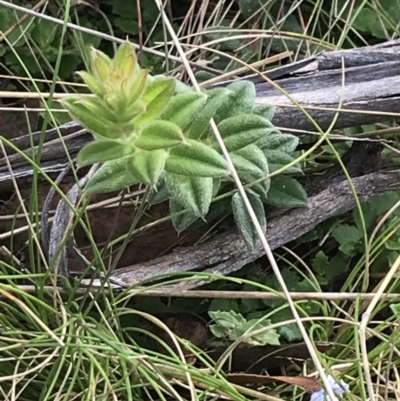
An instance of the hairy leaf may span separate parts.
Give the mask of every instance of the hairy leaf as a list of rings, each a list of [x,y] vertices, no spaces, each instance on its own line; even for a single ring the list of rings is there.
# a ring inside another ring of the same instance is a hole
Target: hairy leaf
[[[231,311],[211,311],[207,312],[215,324],[220,326],[227,330],[232,330],[241,325],[246,323],[246,319],[239,313]]]
[[[172,196],[178,200],[181,205],[197,216],[204,217],[209,209],[212,197],[213,187],[213,179],[210,177],[199,177],[187,176],[169,173],[167,173],[166,176],[167,187]]]
[[[281,345],[279,340],[280,336],[276,329],[270,329],[267,327],[271,325],[271,320],[267,319],[262,320],[258,319],[252,319],[247,321],[238,327],[236,327],[231,333],[230,338],[233,342],[242,337],[244,342],[255,346],[272,345]],[[264,328],[264,331],[253,335],[251,333]]]
[[[286,153],[282,152],[278,150],[263,150],[264,154],[268,161],[269,168],[271,173],[280,169],[284,167],[293,162],[294,158],[290,155]],[[301,172],[301,168],[299,164],[295,164],[295,165],[285,170],[285,172]]]
[[[269,121],[272,121],[275,111],[275,107],[271,105],[267,105],[261,104],[262,105],[258,105],[253,108],[252,113],[263,117]],[[271,123],[271,128],[273,127]]]
[[[258,141],[257,144],[262,150],[276,151],[285,152],[283,153],[291,154],[295,151],[297,147],[299,142],[299,138],[295,136],[288,134],[277,133],[276,131],[272,133]]]
[[[236,225],[248,247],[253,250],[259,242],[259,238],[253,223],[240,194],[237,193],[232,196],[232,209]],[[266,218],[263,204],[259,196],[249,189],[246,193],[253,209],[264,232],[266,231]]]
[[[264,345],[268,344],[275,345],[279,345],[279,335],[276,330],[266,328],[271,324],[271,320],[265,320],[255,319],[247,320],[239,313],[232,310],[226,311],[215,310],[208,313],[213,320],[213,324],[210,325],[210,330],[216,338],[226,338],[232,341],[235,341],[243,336],[243,342],[254,345]],[[250,333],[265,327],[265,331],[251,336]]]
[[[175,124],[183,129],[184,127],[188,125],[191,120],[201,107],[206,103],[207,97],[205,94],[193,91],[179,94],[174,96],[160,115],[160,119],[169,121]]]
[[[111,160],[120,158],[134,152],[133,148],[115,141],[109,140],[99,140],[90,143],[81,149],[77,157],[78,164],[82,166],[99,162],[105,162]]]
[[[103,165],[88,182],[85,188],[86,192],[91,193],[104,193],[122,189],[139,182],[139,180],[132,176],[127,169],[126,166],[127,160],[132,156],[128,156],[123,158],[109,161],[103,164]]]
[[[270,188],[268,194],[268,203],[279,206],[288,207],[301,207],[307,205],[307,195],[304,189],[299,182],[292,178],[286,176],[280,175],[272,178],[271,181]]]
[[[138,74],[134,81],[129,84],[128,85],[126,92],[127,97],[128,101],[128,104],[131,104],[137,101],[143,94],[145,90],[149,71],[142,69]],[[130,117],[133,118],[133,115]]]
[[[135,141],[134,144],[138,148],[150,151],[158,149],[166,149],[185,143],[185,139],[181,129],[175,124],[171,122],[162,120],[157,120],[151,122],[144,127],[139,136]]]
[[[150,188],[147,198],[147,202],[151,205],[154,205],[162,202],[165,201],[170,198],[170,196],[165,180],[164,174],[162,172],[159,179],[155,185]]]
[[[266,177],[269,173],[269,163],[264,154],[256,145],[252,144],[233,153],[231,153],[231,157],[240,178],[245,184],[249,184],[261,178]],[[270,185],[270,179],[266,179],[261,182],[252,186],[252,188],[257,194],[261,196],[262,201],[265,201]]]
[[[217,124],[229,117],[237,116],[240,114],[250,114],[253,108],[256,96],[255,87],[253,83],[248,81],[238,81],[231,84],[227,87],[231,92],[228,97],[226,102],[223,103],[218,110],[214,118]]]
[[[155,185],[163,170],[167,154],[164,150],[154,150],[147,152],[138,152],[131,156],[127,163],[127,167],[131,174],[139,179],[143,183],[148,184]]]
[[[126,40],[119,46],[116,53],[114,57],[114,66],[120,69],[124,67],[126,63],[130,56],[135,56],[135,51],[133,46],[130,42]],[[136,57],[134,57],[134,60],[136,64]]]
[[[216,88],[207,92],[208,98],[204,106],[199,110],[190,123],[187,129],[187,137],[193,139],[200,139],[203,133],[209,130],[210,128],[209,122],[224,102],[226,102],[228,97],[231,92],[225,88]]]
[[[263,152],[255,145],[250,145],[230,154],[232,160],[237,170],[252,174],[255,177],[260,178],[265,176],[269,174],[269,169],[268,162]]]
[[[224,141],[225,146],[229,152],[233,152],[243,148],[257,141],[261,138],[268,135],[271,130],[269,122],[262,117],[250,114],[248,115],[241,115],[228,118],[221,122],[218,126],[219,131]],[[214,145],[219,147],[218,144]]]
[[[170,173],[192,176],[207,177],[211,177],[215,178],[225,176],[229,174],[228,166],[226,161],[219,153],[208,146],[198,141],[192,140],[188,140],[189,145],[183,145],[172,148],[165,165],[165,170]]]
[[[77,73],[88,87],[92,93],[101,98],[104,96],[105,92],[105,86],[103,82],[93,75],[88,73],[89,72],[81,71]]]
[[[170,205],[170,212],[172,215],[172,222],[174,227],[178,233],[182,232],[195,222],[199,218],[196,214],[189,211],[183,206],[174,198],[170,198],[169,207]],[[174,216],[174,214],[184,211],[186,212]]]
[[[255,184],[254,182],[258,180],[261,177],[258,177],[253,174],[247,173],[242,171],[238,171],[238,174],[240,179],[243,184],[251,184],[251,190],[255,192],[256,194],[260,196],[261,201],[266,204],[268,197],[268,193],[270,185],[270,179],[263,179],[262,181]]]
[[[82,105],[87,109],[95,116],[99,116],[111,122],[116,124],[120,122],[118,116],[110,110],[110,108],[101,100],[97,98],[82,98],[76,102],[77,106]]]
[[[115,132],[113,123],[105,118],[101,115],[94,115],[93,112],[86,107],[82,104],[76,102],[80,100],[74,96],[63,99],[62,103],[64,107],[68,110],[72,117],[76,119],[87,129],[95,135],[104,138],[114,138],[118,137],[118,133]]]
[[[143,95],[141,99],[145,106],[145,112],[140,115],[141,116],[136,117],[135,122],[138,126],[142,126],[146,124],[159,116],[163,110],[170,101],[173,96],[175,89],[175,80],[172,78],[162,77],[164,78],[159,78],[152,81],[148,84]]]

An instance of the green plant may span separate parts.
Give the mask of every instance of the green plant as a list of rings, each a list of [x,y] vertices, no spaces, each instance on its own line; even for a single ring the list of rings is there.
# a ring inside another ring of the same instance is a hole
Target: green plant
[[[337,252],[326,254],[322,249],[316,254],[312,263],[312,267],[320,284],[324,285],[330,283],[334,277],[347,271],[350,261],[358,255],[363,255],[358,266],[365,262],[366,255],[364,235],[364,230],[359,211],[356,208],[353,212],[353,222],[341,222],[337,219],[324,227],[318,227],[306,235],[305,240],[312,240],[326,236],[328,229],[338,246]],[[386,272],[399,255],[400,243],[399,226],[400,228],[399,210],[395,209],[375,234],[368,253],[368,258],[371,272],[376,274]],[[399,191],[377,197],[362,205],[362,217],[368,234],[372,233],[376,228],[382,216],[390,210],[398,201]]]
[[[147,70],[139,68],[133,46],[128,41],[119,47],[113,60],[99,51],[93,50],[91,73],[85,72],[79,73],[93,94],[92,96],[76,95],[65,98],[63,104],[73,117],[79,120],[95,137],[95,141],[85,146],[80,152],[77,159],[80,166],[99,162],[104,163],[88,183],[85,191],[91,193],[112,191],[138,183],[150,185],[149,203],[155,203],[169,199],[175,229],[182,231],[199,218],[205,219],[214,196],[232,187],[232,180],[228,166],[212,133],[209,120],[214,119],[243,183],[252,186],[248,190],[249,198],[265,231],[266,223],[263,203],[277,204],[291,207],[302,206],[306,201],[306,193],[299,183],[291,177],[280,175],[270,180],[268,175],[294,160],[292,155],[299,141],[295,136],[280,134],[269,121],[273,113],[270,106],[255,106],[255,89],[253,84],[248,82],[236,82],[227,87],[197,92],[169,77],[150,77]],[[248,245],[252,247],[256,245],[257,237],[248,214],[239,195],[235,193],[232,198],[232,209],[236,222]],[[300,171],[297,167],[290,171]]]
[[[215,337],[219,339],[225,339],[231,341],[235,341],[243,337],[243,342],[253,345],[264,345],[268,344],[273,345],[280,345],[279,339],[279,335],[275,329],[268,329],[268,325],[271,325],[271,320],[261,319],[251,319],[247,320],[239,313],[232,311],[210,311],[209,314],[213,320],[213,324],[210,325],[210,330]],[[251,332],[256,331],[257,329],[257,333],[251,334]]]

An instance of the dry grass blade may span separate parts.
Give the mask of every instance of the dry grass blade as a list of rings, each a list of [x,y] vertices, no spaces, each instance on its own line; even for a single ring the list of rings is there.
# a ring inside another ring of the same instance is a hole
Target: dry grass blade
[[[255,213],[248,198],[232,160],[226,148],[223,140],[213,119],[209,122],[223,154],[226,159],[233,178],[241,196],[263,246],[265,252],[270,262],[276,277],[282,289],[291,311],[306,343],[313,361],[324,383],[327,392],[333,401],[338,400],[329,384],[328,378],[320,361],[318,356],[315,351],[311,340],[302,322],[299,314],[292,300],[288,289],[277,264],[267,240]],[[166,17],[161,2],[157,1],[158,6],[167,27],[183,60],[183,62],[195,89],[200,91],[200,88],[194,75],[188,63],[185,63],[185,56],[179,42],[169,21]]]

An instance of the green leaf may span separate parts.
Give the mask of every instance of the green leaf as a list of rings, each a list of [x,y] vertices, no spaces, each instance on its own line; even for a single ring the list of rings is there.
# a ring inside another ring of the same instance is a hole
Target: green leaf
[[[396,318],[399,318],[400,316],[400,305],[399,303],[395,304],[391,303],[393,304],[390,304],[390,307],[392,311]]]
[[[207,92],[208,98],[205,104],[197,113],[194,117],[192,121],[189,125],[187,129],[187,137],[193,139],[200,139],[203,133],[209,130],[210,128],[209,122],[224,102],[227,101],[227,98],[231,92],[225,88],[216,88]]]
[[[132,55],[135,60],[135,51],[133,45],[127,40],[126,40],[121,44],[120,44],[113,58],[114,66],[119,69],[122,69],[127,61]]]
[[[101,99],[97,98],[81,98],[74,103],[78,106],[81,105],[91,112],[93,116],[98,116],[105,119],[111,123],[115,126],[119,124],[119,119],[116,114],[111,111],[109,107],[105,105]]]
[[[9,41],[11,46],[15,48],[20,47],[27,45],[31,37],[31,33],[35,27],[39,22],[38,20],[33,20],[29,18],[22,20],[22,23],[17,23],[25,14],[20,11],[7,10],[9,11],[10,21],[12,25],[15,25],[7,37],[7,41]],[[6,27],[6,29],[0,28],[3,32],[9,28],[11,28],[11,25]],[[34,60],[37,61],[37,59]]]
[[[127,2],[126,0],[113,0],[112,5],[112,13],[120,16],[123,17],[127,18],[128,16],[133,19],[137,19],[138,15],[137,14],[137,8],[134,3]]]
[[[267,0],[239,0],[239,7],[245,18],[249,18],[250,17],[254,14],[260,11],[260,7],[261,9],[267,2]]]
[[[353,225],[344,224],[340,224],[333,228],[332,233],[333,237],[340,243],[338,244],[344,244],[350,242],[356,243],[362,240],[363,236],[363,234],[362,230]]]
[[[213,324],[210,325],[210,330],[216,338],[227,338],[232,341],[235,341],[245,335],[247,336],[242,339],[246,343],[254,345],[264,345],[268,344],[275,345],[279,345],[279,335],[276,330],[266,328],[271,324],[270,320],[253,319],[248,321],[239,313],[234,312],[233,310],[227,311],[216,310],[214,311],[208,311],[209,315],[213,320]],[[250,333],[263,328],[267,330],[249,337]]]
[[[239,313],[231,311],[225,312],[227,311],[209,311],[208,313],[211,318],[215,324],[222,327],[227,330],[232,330],[246,322],[245,318]]]
[[[160,178],[154,186],[150,187],[150,189],[147,197],[147,201],[150,205],[154,205],[165,201],[170,198],[170,196],[165,180],[164,174],[161,174]]]
[[[371,202],[366,202],[368,203],[361,204],[361,211],[366,228],[367,232],[368,231],[372,230],[379,215],[372,205]],[[363,227],[359,210],[356,206],[353,211],[353,217],[356,224],[359,229],[362,231]]]
[[[188,145],[183,145],[172,148],[165,165],[165,170],[170,173],[192,176],[207,177],[211,177],[215,178],[225,176],[229,174],[228,164],[224,158],[216,151],[210,147],[198,141],[192,140],[188,140]]]
[[[81,71],[77,73],[88,87],[90,91],[98,97],[102,98],[104,95],[106,90],[103,82],[95,76],[85,71]]]
[[[257,141],[268,134],[272,130],[268,121],[259,116],[250,114],[248,115],[241,115],[228,118],[221,122],[218,126],[219,131],[224,141],[225,146],[229,152],[233,152],[243,148]],[[216,146],[220,147],[217,143]]]
[[[263,152],[268,162],[270,173],[278,170],[284,167],[293,162],[294,158],[286,153],[282,152],[278,150],[264,150]],[[301,168],[299,164],[295,164],[295,165],[285,170],[285,172],[301,172]]]
[[[109,140],[99,140],[90,143],[81,149],[77,157],[78,164],[82,166],[91,164],[99,162],[104,162],[115,159],[121,158],[129,154],[129,153],[133,153],[134,149],[124,144],[115,141]]]
[[[191,92],[187,92],[175,95],[168,104],[160,115],[160,119],[169,121],[177,125],[183,129],[186,125],[187,126],[199,109],[206,103],[207,97],[205,94],[193,91]]]
[[[268,203],[279,206],[286,207],[301,207],[307,205],[307,195],[304,189],[299,182],[292,178],[286,176],[280,175],[272,178],[268,194]]]
[[[140,70],[135,78],[128,87],[126,95],[128,100],[128,104],[131,105],[127,110],[126,115],[127,113],[127,120],[136,116],[132,112],[132,108],[135,112],[135,103],[138,102],[142,95],[143,95],[146,88],[148,73],[150,71],[142,69]],[[140,104],[146,104],[142,101],[140,101]]]
[[[91,193],[104,193],[122,189],[139,182],[137,179],[130,174],[126,167],[127,160],[131,157],[129,156],[123,158],[110,161],[105,163],[94,175],[87,184],[85,188],[86,192]]]
[[[187,229],[191,225],[198,219],[198,215],[186,210],[186,208],[179,203],[176,199],[170,198],[169,206],[170,208],[170,212],[172,216],[172,222],[174,227],[178,233],[180,233]],[[181,212],[185,210],[185,213],[177,215],[173,214]]]
[[[36,25],[33,29],[31,33],[32,38],[40,48],[44,49],[51,44],[55,37],[57,29],[57,25],[53,22],[48,21],[43,19],[39,19]]]
[[[166,181],[168,189],[171,195],[178,200],[180,204],[186,208],[195,215],[198,216],[204,217],[208,211],[212,200],[213,184],[213,179],[210,177],[201,177],[187,176],[169,173],[166,173]]]
[[[329,266],[329,258],[325,255],[323,251],[321,249],[316,255],[312,263],[312,267],[313,269],[318,275],[323,276],[325,275],[326,271]]]
[[[389,250],[395,251],[399,251],[400,249],[400,237],[398,231],[396,233],[385,241],[385,248]]]
[[[243,338],[244,342],[255,346],[274,345],[281,345],[279,340],[280,336],[276,329],[268,329],[267,327],[271,325],[271,320],[266,319],[262,320],[258,319],[252,319],[242,324],[234,329],[230,336],[231,341],[235,341],[243,336],[247,336]],[[265,328],[265,330],[257,334],[251,335],[249,336],[250,333],[263,328]]]
[[[249,184],[261,178],[266,177],[269,173],[269,164],[264,154],[256,145],[252,144],[233,153],[231,153],[231,158],[234,164],[240,178],[245,184]],[[265,201],[270,187],[270,179],[266,179],[261,182],[252,186],[251,188],[260,195],[262,200]]]
[[[269,174],[269,169],[268,162],[263,152],[255,145],[249,145],[230,154],[232,161],[234,165],[237,170],[249,173],[253,175],[254,177],[261,178]]]
[[[223,298],[216,298],[211,301],[211,302],[208,308],[208,311],[223,311],[227,312],[231,311],[238,312],[238,303],[236,299],[235,300],[231,299]]]
[[[259,238],[256,230],[242,198],[237,192],[232,198],[232,206],[233,214],[236,225],[248,247],[252,250],[254,250],[259,242]],[[259,196],[252,191],[248,190],[247,193],[248,198],[260,224],[264,233],[266,230],[266,218],[263,204]]]
[[[151,122],[144,127],[139,136],[135,141],[134,144],[138,148],[150,151],[160,149],[166,149],[185,143],[185,139],[181,129],[175,124],[169,121],[157,120]]]
[[[258,105],[253,108],[252,113],[263,117],[269,121],[272,121],[275,111],[275,107],[271,105],[267,105],[261,104],[262,105]],[[271,123],[271,127],[273,127],[272,125]]]
[[[303,337],[298,327],[295,323],[290,323],[280,327],[277,330],[278,333],[289,342],[298,342],[303,340]],[[278,323],[287,321],[292,319],[293,317],[292,313],[289,308],[284,308],[274,313],[272,317],[272,323]]]
[[[120,17],[116,17],[114,20],[114,24],[126,34],[129,34],[135,36],[139,34],[139,28],[137,20],[136,20],[130,16],[129,17],[129,18]],[[130,15],[132,14],[127,14]]]
[[[339,253],[331,258],[330,258],[329,262],[329,266],[326,271],[325,276],[325,277],[327,281],[328,282],[332,281],[336,276],[339,276],[347,271],[348,271],[349,259],[348,257],[343,255]]]
[[[137,177],[140,182],[147,184],[155,185],[157,182],[163,170],[167,154],[164,150],[155,150],[147,152],[137,152],[128,160],[127,165],[128,169],[133,176]]]
[[[289,291],[294,292],[315,292],[316,290],[310,280],[304,279],[296,272],[286,267],[281,270],[282,276],[284,279]],[[275,276],[276,275],[269,275],[265,277],[264,282],[265,286],[267,286],[277,291],[282,292],[281,286]],[[265,305],[272,309],[278,308],[287,302],[283,299],[264,299],[263,302]]]
[[[140,116],[136,117],[134,121],[137,126],[142,126],[146,124],[159,116],[163,110],[172,98],[175,90],[175,81],[173,78],[161,77],[163,78],[158,78],[150,82],[147,86],[141,99],[144,104],[146,109]]]
[[[339,250],[347,255],[352,256],[356,254],[361,243],[363,236],[363,231],[357,227],[353,225],[339,224],[332,230],[332,234],[334,238],[338,241],[340,245]]]
[[[227,337],[228,333],[226,329],[223,327],[216,324],[213,324],[209,326],[209,328],[212,334],[217,338],[223,338]]]
[[[376,211],[376,218],[377,218],[379,214],[387,212],[390,209],[398,202],[400,195],[400,191],[395,191],[393,192],[387,193],[371,199],[368,203],[371,207],[373,209]],[[400,213],[400,209],[398,209],[393,213],[399,215]]]
[[[299,142],[299,138],[295,136],[289,134],[285,134],[274,132],[265,137],[256,143],[262,150],[277,151],[283,152],[291,155],[295,151],[297,147]]]
[[[231,92],[228,97],[226,101],[221,105],[214,117],[216,123],[218,124],[222,121],[230,117],[237,116],[240,114],[250,114],[253,108],[256,96],[255,86],[252,82],[246,81],[238,81],[231,84],[227,87]]]
[[[87,129],[95,135],[104,138],[114,138],[118,137],[118,133],[113,130],[114,124],[100,115],[94,115],[93,112],[86,107],[82,104],[76,103],[76,97],[71,98],[67,98],[63,99],[62,103],[64,107],[68,110],[72,117],[76,119]]]

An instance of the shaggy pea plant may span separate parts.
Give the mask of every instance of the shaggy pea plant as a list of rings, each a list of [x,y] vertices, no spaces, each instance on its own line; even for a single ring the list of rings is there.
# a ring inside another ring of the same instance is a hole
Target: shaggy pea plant
[[[241,180],[246,186],[249,199],[264,230],[266,231],[265,204],[293,207],[305,205],[306,199],[305,191],[297,181],[288,175],[301,169],[295,164],[289,169],[283,169],[286,165],[293,162],[298,139],[294,136],[280,133],[270,122],[274,108],[264,105],[255,105],[255,87],[251,82],[237,81],[224,88],[217,88],[198,92],[170,77],[151,77],[148,70],[139,68],[133,45],[126,41],[119,48],[113,60],[99,51],[93,50],[91,72],[79,72],[93,95],[71,95],[62,101],[69,113],[94,135],[95,140],[83,148],[76,159],[81,166],[96,163],[103,163],[87,184],[85,190],[89,193],[114,191],[139,183],[148,185],[147,200],[152,204],[168,200],[174,226],[179,232],[184,230],[199,218],[206,219],[213,200],[231,197],[230,206],[237,225],[249,247],[257,245],[257,236],[241,198],[234,190],[232,176],[209,124],[210,118],[214,119]],[[285,170],[283,174],[275,175],[272,179],[268,176],[278,170]]]

